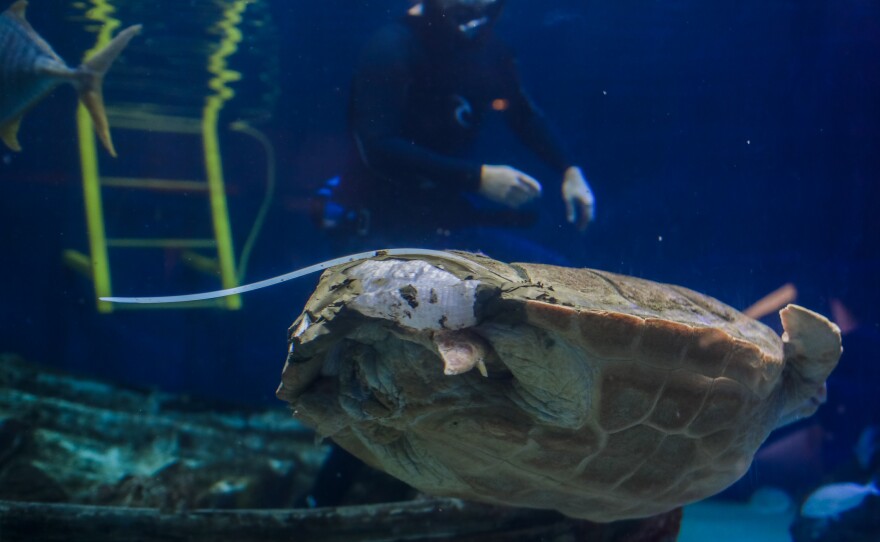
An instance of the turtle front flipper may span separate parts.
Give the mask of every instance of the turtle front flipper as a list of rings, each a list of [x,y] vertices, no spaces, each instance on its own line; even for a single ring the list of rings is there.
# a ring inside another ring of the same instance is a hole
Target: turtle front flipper
[[[484,378],[489,376],[486,364],[491,352],[491,347],[486,340],[469,330],[456,330],[454,331],[441,331],[433,333],[433,342],[438,353],[444,363],[444,375],[457,375],[467,372],[476,367]]]
[[[784,345],[785,371],[784,391],[785,395],[785,405],[779,425],[783,425],[813,414],[824,401],[826,392],[825,381],[837,364],[842,352],[840,329],[825,317],[797,305],[790,304],[779,312],[785,332],[782,337]]]

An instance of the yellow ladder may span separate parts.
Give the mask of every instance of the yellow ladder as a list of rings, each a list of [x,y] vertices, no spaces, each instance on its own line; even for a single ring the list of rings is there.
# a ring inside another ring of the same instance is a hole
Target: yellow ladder
[[[159,179],[134,176],[126,177],[101,176],[99,169],[98,151],[88,115],[79,114],[80,148],[84,201],[90,251],[89,256],[73,250],[64,251],[67,264],[85,273],[93,280],[98,311],[105,313],[113,312],[115,305],[98,300],[112,295],[111,263],[110,250],[159,249],[172,248],[187,249],[187,260],[205,272],[218,273],[222,289],[238,286],[232,239],[221,160],[218,152],[204,152],[206,180]],[[210,208],[214,237],[204,238],[170,238],[116,237],[108,236],[103,201],[103,190],[107,188],[205,194]],[[205,133],[201,119],[159,118],[153,115],[125,115],[120,111],[107,110],[113,128],[149,132],[150,137],[166,134],[201,136],[206,148],[218,139],[216,131]],[[239,295],[207,302],[187,304],[183,307],[216,307],[235,309],[242,307]],[[195,249],[208,249],[216,252],[216,259],[199,255]]]
[[[155,248],[210,249],[215,251],[216,259],[193,252],[187,252],[187,262],[203,271],[218,274],[222,288],[232,288],[238,285],[218,134],[218,122],[221,108],[235,93],[226,84],[240,78],[240,74],[227,68],[226,58],[235,53],[242,36],[238,27],[242,14],[250,0],[233,0],[224,12],[223,20],[217,25],[221,36],[219,47],[208,59],[207,69],[213,76],[208,85],[213,94],[206,96],[201,118],[196,119],[158,115],[135,109],[107,109],[111,128],[149,132],[151,137],[161,134],[189,134],[201,137],[205,175],[205,180],[190,180],[131,177],[105,177],[100,174],[99,156],[91,121],[84,107],[80,106],[77,116],[83,186],[90,255],[74,250],[65,250],[64,257],[67,264],[93,279],[98,312],[108,313],[119,307],[99,300],[112,295],[111,260],[109,252],[112,248]],[[207,193],[213,228],[213,238],[127,238],[107,237],[102,190],[109,187],[134,189]],[[96,6],[87,16],[102,23],[95,46],[86,54],[86,58],[108,43],[120,22],[112,18],[113,7],[103,0],[92,0]],[[219,307],[233,310],[241,308],[241,297],[236,295],[209,301],[189,304],[177,304],[172,307]]]

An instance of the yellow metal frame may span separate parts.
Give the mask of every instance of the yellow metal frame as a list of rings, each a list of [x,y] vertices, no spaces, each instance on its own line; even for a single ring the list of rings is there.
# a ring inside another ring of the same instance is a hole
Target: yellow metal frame
[[[223,20],[218,25],[222,32],[220,47],[209,57],[208,71],[214,75],[208,86],[217,93],[207,98],[202,117],[203,121],[202,128],[205,161],[210,193],[210,197],[220,269],[222,285],[224,289],[232,288],[238,285],[226,202],[222,164],[217,126],[220,112],[226,102],[234,96],[234,92],[226,83],[241,79],[240,73],[228,69],[227,58],[235,53],[243,37],[238,27],[242,20],[242,14],[251,0],[235,0],[224,12]],[[226,302],[229,309],[241,308],[241,296],[229,296]]]
[[[199,269],[218,271],[223,289],[238,286],[232,236],[228,211],[218,129],[220,113],[226,102],[234,97],[234,92],[227,84],[241,79],[241,74],[228,68],[227,59],[237,51],[243,35],[239,29],[243,14],[251,0],[234,0],[224,11],[222,19],[217,26],[221,36],[219,47],[208,59],[207,69],[212,76],[208,86],[214,93],[206,97],[199,129],[193,130],[190,120],[151,116],[148,128],[151,132],[200,133],[203,145],[204,163],[207,182],[148,179],[101,178],[97,148],[91,120],[85,108],[80,104],[77,114],[78,131],[84,199],[90,251],[90,258],[69,250],[65,254],[65,261],[82,272],[85,261],[90,262],[91,276],[94,282],[98,312],[108,313],[113,311],[114,305],[98,300],[113,295],[108,247],[146,248],[166,247],[189,248],[211,248],[216,250],[218,260],[216,267],[200,262]],[[101,188],[105,186],[119,186],[157,190],[179,189],[185,184],[192,190],[207,190],[214,231],[214,240],[184,239],[108,239],[104,218]],[[86,12],[86,18],[102,23],[95,46],[85,54],[86,59],[106,45],[120,24],[113,16],[115,9],[107,0],[90,0],[94,7]],[[222,306],[228,309],[241,308],[241,297],[236,295],[213,301],[208,306]],[[143,122],[133,122],[130,118],[120,126],[132,129],[146,129]]]
[[[84,196],[92,269],[92,275],[95,289],[97,308],[100,312],[112,312],[112,304],[98,300],[112,294],[109,260],[106,241],[96,144],[91,120],[85,107],[80,103],[77,112],[77,122]],[[114,8],[104,0],[93,0],[95,7],[86,14],[88,18],[103,22],[95,46],[84,54],[85,61],[106,45],[112,37],[113,33],[120,25],[120,21],[112,17]]]

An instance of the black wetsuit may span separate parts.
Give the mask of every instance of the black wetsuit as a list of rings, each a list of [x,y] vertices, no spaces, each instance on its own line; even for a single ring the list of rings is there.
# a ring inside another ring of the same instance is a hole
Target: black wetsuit
[[[571,164],[543,117],[524,92],[518,78],[515,59],[507,47],[492,35],[476,46],[458,49],[433,31],[422,17],[408,17],[379,31],[365,49],[353,85],[350,119],[357,152],[339,190],[347,206],[370,209],[371,232],[390,233],[395,243],[421,231],[482,225],[523,225],[530,222],[534,213],[474,205],[466,195],[477,193],[482,162],[465,158],[488,114],[503,114],[513,132],[561,177]],[[308,495],[309,505],[326,506],[339,505],[362,463],[335,445]],[[361,249],[377,247],[373,243]]]
[[[493,33],[476,44],[460,44],[441,35],[422,17],[408,17],[377,32],[365,49],[353,82],[350,117],[357,155],[347,184],[356,186],[354,205],[369,208],[374,228],[395,230],[416,225],[451,228],[475,225],[512,225],[530,222],[530,212],[517,212],[498,206],[474,204],[482,161],[468,157],[468,153],[488,115],[501,114],[515,134],[562,178],[563,172],[571,163],[544,118],[522,89],[512,53]]]

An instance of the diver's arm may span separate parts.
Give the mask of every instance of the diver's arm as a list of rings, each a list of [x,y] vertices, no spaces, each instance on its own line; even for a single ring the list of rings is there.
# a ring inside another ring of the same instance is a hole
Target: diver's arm
[[[435,181],[439,184],[461,190],[479,190],[481,164],[449,157],[418,145],[403,136],[404,117],[411,77],[411,55],[415,46],[412,35],[403,28],[392,26],[378,33],[366,48],[354,80],[350,121],[361,158],[370,169],[395,182]]]
[[[585,231],[590,222],[595,219],[595,198],[587,181],[580,168],[573,163],[566,154],[563,144],[555,134],[543,114],[527,95],[523,89],[517,72],[515,61],[511,55],[507,62],[508,67],[506,77],[507,95],[511,97],[505,116],[512,129],[524,143],[546,163],[558,171],[562,177],[561,194],[566,207],[566,218],[569,223],[576,224],[579,231]]]
[[[356,130],[355,135],[361,158],[370,169],[395,182],[418,180],[432,181],[461,190],[477,191],[481,176],[481,164],[448,157],[419,146],[398,136],[389,135],[384,137],[367,135]]]
[[[521,85],[517,71],[515,59],[505,61],[508,65],[505,84],[507,88],[505,94],[510,97],[505,117],[508,124],[519,139],[543,161],[561,174],[570,167],[574,165],[568,155],[562,142],[552,129],[550,124],[540,110],[528,96]]]

